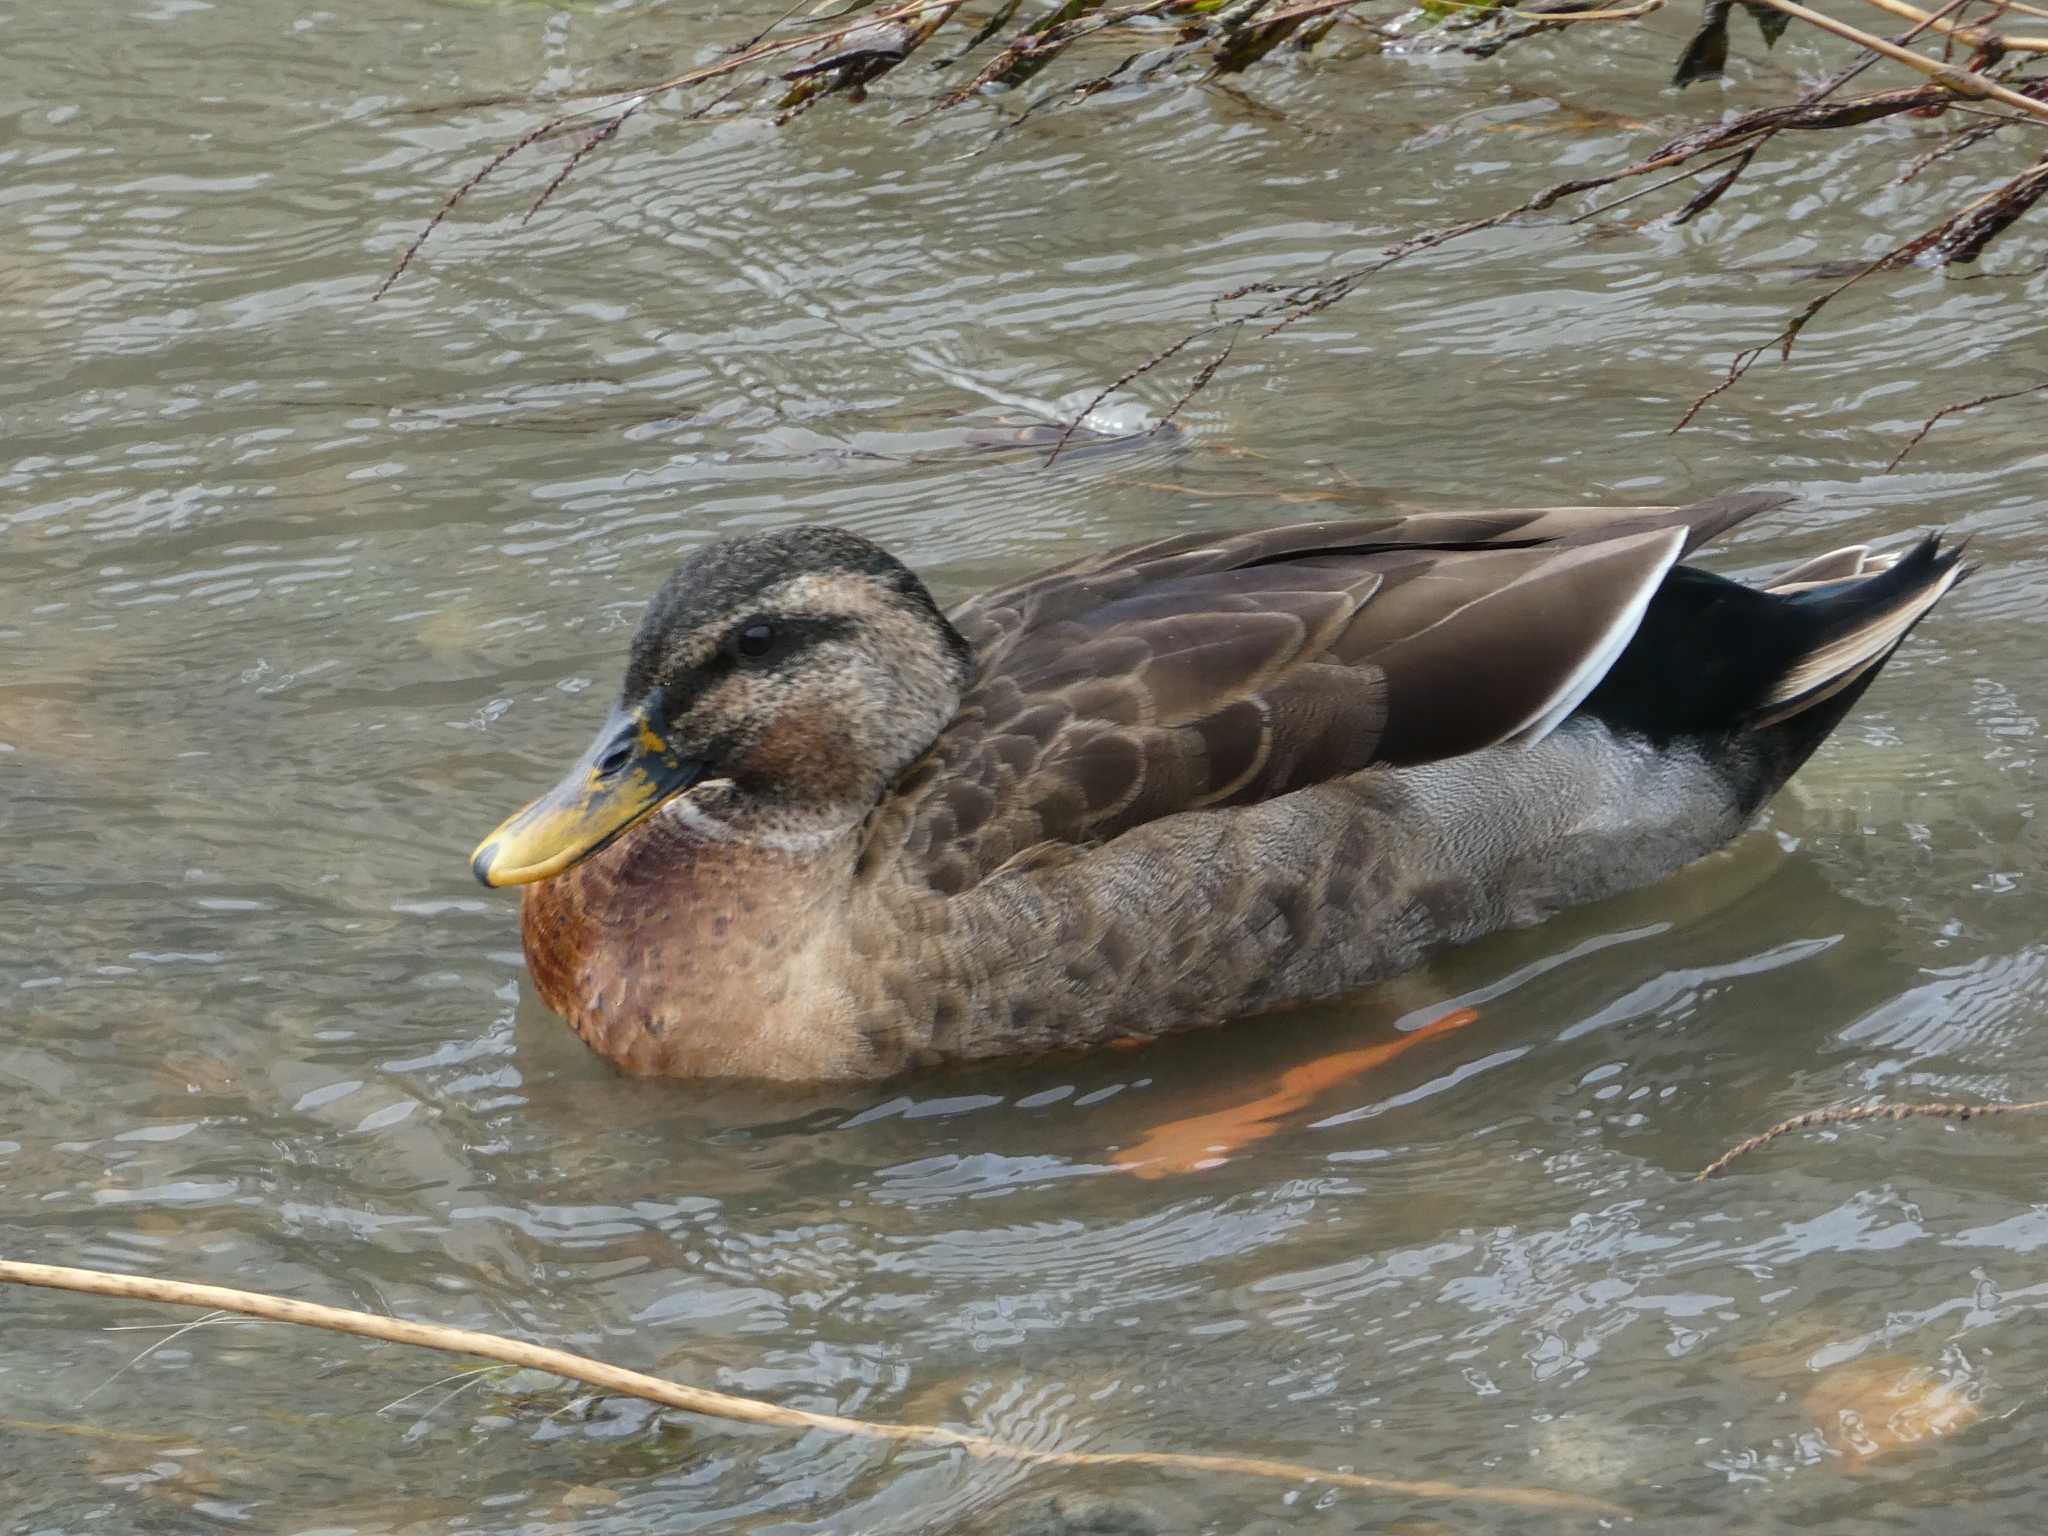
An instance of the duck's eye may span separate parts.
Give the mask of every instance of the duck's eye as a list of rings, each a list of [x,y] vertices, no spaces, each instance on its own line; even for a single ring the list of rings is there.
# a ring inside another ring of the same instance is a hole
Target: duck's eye
[[[775,626],[767,620],[752,620],[738,627],[731,635],[728,643],[732,653],[743,659],[754,660],[766,656],[775,648],[778,636]]]

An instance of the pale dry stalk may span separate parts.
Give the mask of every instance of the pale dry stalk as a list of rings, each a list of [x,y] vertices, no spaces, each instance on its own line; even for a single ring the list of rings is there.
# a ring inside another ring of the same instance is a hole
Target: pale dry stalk
[[[501,1362],[543,1372],[702,1416],[798,1431],[821,1431],[855,1438],[953,1448],[975,1458],[1049,1467],[1136,1467],[1218,1473],[1296,1483],[1317,1483],[1401,1497],[1475,1502],[1573,1514],[1626,1518],[1626,1509],[1601,1499],[1536,1487],[1469,1487],[1436,1480],[1385,1478],[1266,1458],[1201,1453],[1065,1451],[1034,1448],[944,1426],[876,1422],[788,1407],[640,1373],[557,1349],[477,1331],[420,1323],[233,1288],[21,1261],[0,1260],[0,1282],[110,1297],[210,1309]]]

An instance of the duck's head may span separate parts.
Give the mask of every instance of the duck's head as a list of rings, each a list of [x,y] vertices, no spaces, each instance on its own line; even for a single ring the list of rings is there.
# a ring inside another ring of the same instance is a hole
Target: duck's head
[[[859,535],[833,528],[802,527],[714,542],[687,556],[653,599],[633,641],[621,697],[595,740],[559,784],[498,827],[473,854],[472,870],[487,886],[522,884],[558,874],[593,854],[672,801],[723,835],[790,843],[857,825],[953,717],[973,667],[972,653],[915,575],[892,556]]]

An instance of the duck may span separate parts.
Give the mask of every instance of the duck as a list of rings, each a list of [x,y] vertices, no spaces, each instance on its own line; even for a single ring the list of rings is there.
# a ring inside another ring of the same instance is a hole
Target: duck
[[[1352,992],[1411,970],[1439,951],[1652,883],[1733,840],[1854,706],[1907,635],[1965,573],[1961,546],[1931,533],[1903,550],[1836,549],[1753,586],[1683,562],[1706,541],[1793,498],[1741,491],[1687,505],[1430,511],[1177,535],[1074,560],[943,610],[912,569],[860,533],[812,523],[715,539],[687,553],[652,598],[631,641],[618,702],[566,776],[483,839],[471,868],[487,887],[522,886],[522,945],[538,995],[599,1055],[631,1076],[826,1082],[880,1078],[922,1067],[1146,1040]]]

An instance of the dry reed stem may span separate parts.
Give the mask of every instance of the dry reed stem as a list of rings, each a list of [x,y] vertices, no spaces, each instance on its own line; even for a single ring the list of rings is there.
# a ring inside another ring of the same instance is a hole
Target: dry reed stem
[[[800,1431],[821,1431],[864,1439],[948,1447],[976,1458],[1066,1468],[1122,1466],[1223,1473],[1288,1482],[1311,1482],[1411,1498],[1468,1501],[1566,1513],[1627,1517],[1628,1510],[1604,1500],[1537,1487],[1468,1487],[1436,1480],[1383,1478],[1267,1458],[1175,1452],[1080,1452],[1037,1449],[943,1426],[873,1422],[797,1409],[671,1381],[556,1349],[476,1331],[408,1321],[239,1289],[30,1262],[0,1260],[0,1282],[221,1311],[330,1330],[370,1339],[501,1361],[703,1416]]]
[[[1903,0],[1865,0],[1863,1],[1902,19],[1918,22],[1936,31],[1974,47],[1990,45],[2002,52],[2048,53],[2048,38],[2026,36],[2016,37],[1992,32],[1985,28],[1938,19]]]
[[[1947,65],[1790,0],[1756,0],[1760,4],[1807,23],[1916,70],[1949,90],[1972,100],[1995,100],[2035,117],[2048,121],[2048,105],[2002,85],[1975,71]],[[1930,25],[1934,19],[1912,9],[1920,27]]]
[[[1880,1120],[1899,1121],[1911,1118],[1938,1118],[1962,1121],[1994,1115],[2034,1112],[2048,1109],[2048,1099],[2014,1104],[2003,1103],[1973,1104],[1958,1102],[1942,1102],[1835,1107],[1809,1111],[1783,1121],[1729,1149],[1695,1175],[1698,1182],[1720,1176],[1734,1161],[1788,1134],[1805,1129]]]
[[[1625,8],[1549,14],[1534,12],[1521,12],[1536,17],[1538,25],[1545,27],[1562,26],[1580,23],[1636,20],[1660,10],[1665,0],[1642,0],[1639,4]],[[1481,5],[1478,9],[1493,10],[1498,7]]]

